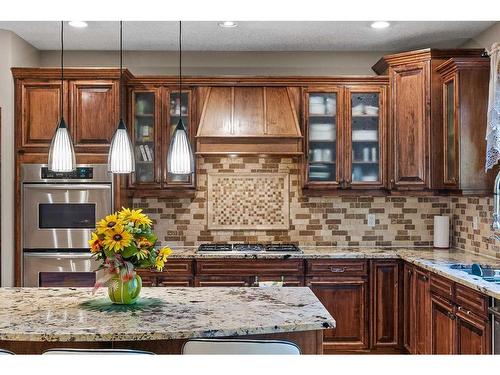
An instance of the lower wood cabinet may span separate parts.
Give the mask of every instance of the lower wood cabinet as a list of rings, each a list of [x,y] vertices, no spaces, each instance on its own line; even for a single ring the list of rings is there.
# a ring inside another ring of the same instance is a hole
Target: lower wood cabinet
[[[392,349],[400,347],[402,343],[402,331],[400,328],[403,322],[400,306],[402,299],[402,288],[400,289],[400,280],[402,277],[402,266],[400,261],[396,260],[375,260],[371,262],[370,272],[371,270],[371,315],[371,348],[376,349]]]
[[[160,272],[139,269],[137,271],[142,280],[142,285],[145,287],[190,287],[194,285],[194,260],[176,259],[172,259],[168,261],[164,271]]]
[[[452,303],[432,293],[431,300],[431,325],[432,333],[431,331],[432,343],[432,354],[455,354],[455,321],[456,317],[453,313],[453,307]]]
[[[355,278],[349,277],[345,278],[309,277],[306,280],[306,286],[309,286],[325,307],[336,320],[336,328],[331,330],[325,330],[323,335],[325,351],[333,350],[338,351],[344,351],[368,349],[369,344],[368,323],[368,282],[366,278],[359,277]]]

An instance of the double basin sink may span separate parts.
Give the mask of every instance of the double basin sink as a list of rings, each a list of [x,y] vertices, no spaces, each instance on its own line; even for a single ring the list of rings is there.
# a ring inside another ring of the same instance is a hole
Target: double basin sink
[[[477,263],[471,264],[454,264],[450,265],[450,269],[458,270],[466,273],[472,275],[480,277],[486,281],[491,282],[496,284],[500,284],[500,268],[493,268],[495,267],[481,265]]]

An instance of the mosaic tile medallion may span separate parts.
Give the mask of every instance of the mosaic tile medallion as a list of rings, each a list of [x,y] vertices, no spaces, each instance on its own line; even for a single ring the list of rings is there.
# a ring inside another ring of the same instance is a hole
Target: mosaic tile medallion
[[[208,224],[208,229],[217,230],[285,230],[289,229],[289,173],[208,173]]]

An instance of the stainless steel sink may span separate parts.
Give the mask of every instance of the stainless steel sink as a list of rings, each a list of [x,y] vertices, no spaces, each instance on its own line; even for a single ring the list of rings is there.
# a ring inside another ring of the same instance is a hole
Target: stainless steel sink
[[[482,265],[476,263],[471,264],[454,264],[450,265],[450,269],[458,270],[466,273],[472,275],[477,276],[489,282],[500,284],[500,269],[494,268],[490,266]]]

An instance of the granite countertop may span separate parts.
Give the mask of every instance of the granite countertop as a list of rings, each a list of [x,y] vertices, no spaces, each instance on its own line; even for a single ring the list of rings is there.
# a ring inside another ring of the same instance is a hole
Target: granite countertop
[[[206,287],[202,288],[143,288],[140,300],[132,306],[112,305],[106,295],[107,289],[100,289],[94,297],[89,288],[0,288],[0,340],[29,341],[125,341],[158,340],[232,336],[318,330],[335,327],[335,321],[309,288],[303,287],[277,288],[228,288]]]
[[[195,247],[187,247],[174,249],[172,258],[197,259],[218,259],[222,258],[229,259],[348,259],[402,259],[428,270],[441,275],[461,284],[472,288],[500,300],[500,285],[486,281],[477,276],[470,275],[463,271],[449,267],[453,264],[461,264],[468,265],[475,263],[495,268],[500,269],[500,259],[490,257],[456,249],[443,250],[426,247],[366,247],[362,248],[348,247],[316,246],[300,246],[304,253],[290,253],[286,254],[274,253],[258,253],[224,252],[197,253]]]

